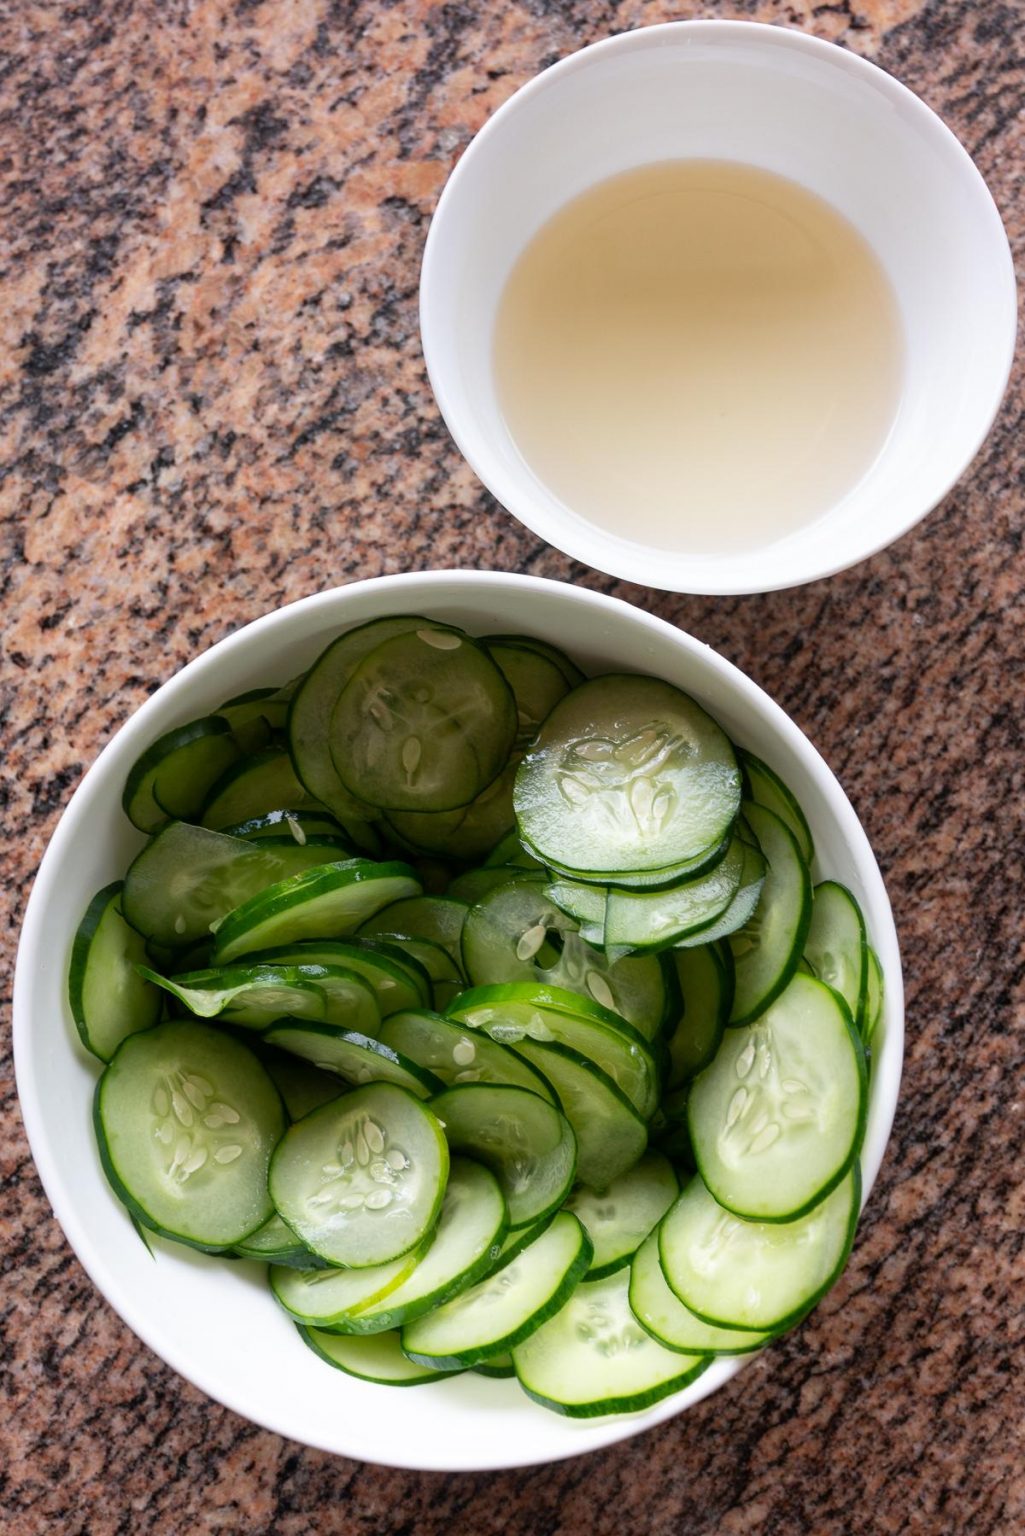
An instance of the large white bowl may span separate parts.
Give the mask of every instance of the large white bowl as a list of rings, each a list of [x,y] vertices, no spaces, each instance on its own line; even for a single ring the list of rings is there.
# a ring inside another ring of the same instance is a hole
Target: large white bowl
[[[542,1462],[597,1449],[658,1423],[712,1393],[741,1369],[742,1361],[720,1359],[689,1389],[640,1414],[581,1423],[561,1418],[526,1399],[514,1382],[467,1376],[403,1391],[359,1382],[327,1367],[304,1346],[267,1289],[261,1265],[219,1261],[155,1239],[156,1262],[151,1259],[104,1181],[91,1128],[91,1103],[98,1065],[79,1048],[66,999],[66,966],[76,925],[95,890],[121,875],[143,841],[119,807],[124,777],[135,758],[158,735],[254,685],[284,681],[306,667],[338,632],[372,618],[412,611],[460,624],[475,633],[521,631],[556,642],[589,667],[651,672],[674,682],[705,704],[735,739],[775,766],[797,793],[814,831],[822,875],[838,876],[856,892],[886,975],[886,1013],[874,1062],[863,1170],[866,1197],[878,1172],[895,1112],[902,1062],[903,1006],[897,938],[884,885],[864,832],[837,781],[796,725],[749,679],[703,644],[616,599],[549,581],[506,574],[457,571],[382,577],[310,597],[255,621],[197,658],[149,699],[106,747],[72,798],[42,862],[28,906],[17,964],[13,1018],[17,1076],[25,1124],[43,1183],[63,1230],[92,1279],[128,1325],[173,1368],[215,1399],[269,1429],[319,1448],[378,1463],[420,1469],[479,1470]]]
[[[872,554],[907,531],[939,502],[975,456],[1002,399],[1013,355],[1016,327],[1015,279],[1006,233],[982,177],[956,138],[924,103],[883,70],[840,47],[789,29],[749,22],[693,21],[642,28],[582,49],[542,72],[510,98],[484,126],[454,169],[435,212],[425,249],[420,290],[422,347],[438,405],[461,452],[497,499],[532,531],[581,561],[637,583],[706,594],[766,591],[827,576]],[[589,521],[586,506],[568,506],[549,488],[518,449],[502,414],[491,361],[495,315],[510,270],[538,229],[571,199],[598,182],[643,164],[694,157],[739,162],[789,178],[821,197],[854,224],[875,251],[895,291],[905,338],[904,387],[897,418],[875,461],[849,492],[808,525],[760,548],[702,555],[642,544],[632,533],[628,505],[618,534]]]

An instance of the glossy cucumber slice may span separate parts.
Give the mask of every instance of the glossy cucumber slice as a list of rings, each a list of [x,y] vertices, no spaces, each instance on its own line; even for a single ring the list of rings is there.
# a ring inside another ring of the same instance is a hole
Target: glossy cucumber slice
[[[404,955],[398,947],[383,943],[373,947],[364,940],[309,940],[258,952],[251,957],[250,963],[261,964],[317,965],[344,968],[360,977],[372,990],[382,1019],[393,1012],[424,1007],[430,1002],[430,982],[421,967]]]
[[[391,1083],[373,1083],[313,1112],[287,1130],[271,1159],[269,1178],[270,1195],[279,1214],[311,1250],[332,1263],[360,1269],[388,1262],[413,1249],[434,1226],[443,1199],[448,1171],[448,1148],[439,1121],[418,1098]]]
[[[433,1074],[371,1036],[338,1025],[286,1019],[272,1026],[263,1037],[269,1043],[304,1059],[323,1071],[333,1073],[358,1086],[376,1082],[395,1084],[422,1099],[427,1099],[440,1090],[443,1085]]]
[[[778,817],[761,806],[748,804],[744,812],[769,866],[757,906],[751,919],[728,939],[734,960],[735,991],[729,1024],[750,1023],[786,988],[800,962],[811,916],[812,892],[809,872],[794,836]]]
[[[520,983],[501,986],[475,988],[464,992],[448,1010],[449,1016],[468,1027],[481,1030],[500,1043],[515,1047],[526,1037],[540,1042],[555,1041],[581,1053],[610,1077],[644,1119],[650,1117],[658,1103],[658,1068],[644,1037],[619,1016],[575,994],[556,988]]]
[[[205,1019],[225,1015],[225,1021],[262,1029],[276,1019],[289,1015],[315,1020],[324,1020],[327,998],[317,984],[322,967],[251,966],[239,965],[187,973],[169,979],[146,967],[140,967],[140,975],[168,992],[192,1014]]]
[[[336,772],[354,795],[387,811],[442,811],[469,804],[500,774],[512,748],[516,725],[515,703],[507,682],[480,645],[451,629],[430,625],[385,641],[361,662],[344,687],[331,717],[331,750]]]
[[[773,1335],[765,1332],[754,1332],[716,1327],[702,1320],[686,1308],[666,1282],[659,1260],[659,1234],[656,1228],[642,1242],[632,1259],[629,1288],[629,1304],[635,1318],[648,1333],[666,1348],[690,1353],[745,1354],[762,1347]]]
[[[541,725],[554,707],[575,685],[570,683],[561,667],[553,660],[531,647],[509,640],[485,639],[484,644],[493,661],[498,665],[513,692],[517,711],[516,750],[522,753],[531,743]]]
[[[269,1277],[272,1292],[279,1303],[295,1322],[309,1326],[348,1331],[354,1318],[396,1289],[414,1270],[429,1247],[430,1237],[398,1258],[379,1265],[345,1269],[325,1265],[320,1260],[304,1269],[274,1266]]]
[[[737,932],[753,918],[760,900],[768,865],[754,838],[744,835],[742,818],[738,825],[738,838],[742,844],[743,856],[739,885],[733,898],[720,917],[704,928],[676,939],[676,947],[685,948],[701,944],[711,944],[724,939]]]
[[[732,957],[726,962],[718,946],[708,945],[673,952],[672,961],[676,970],[684,1010],[669,1040],[670,1062],[667,1085],[674,1089],[692,1078],[712,1060],[719,1046],[730,1010],[732,998]]]
[[[728,1031],[714,1059],[691,1086],[688,1109],[690,1135],[696,1161],[707,1188],[721,1206],[751,1221],[792,1221],[819,1203],[842,1180],[861,1143],[867,1106],[867,1082],[863,1048],[844,1001],[826,985],[810,977],[796,974],[782,994],[750,1025]]]
[[[311,796],[296,775],[288,752],[282,747],[270,747],[232,763],[210,789],[203,806],[202,824],[215,831],[283,809],[323,811],[320,803]]]
[[[573,1130],[577,1146],[576,1178],[603,1188],[636,1162],[647,1146],[647,1125],[630,1102],[611,1079],[590,1060],[565,1045],[524,1039],[516,1045],[518,1054],[540,1071],[555,1090],[565,1116]]]
[[[578,1220],[567,1212],[560,1212],[543,1233],[517,1256],[487,1278],[401,1330],[403,1351],[419,1363],[444,1369],[471,1366],[513,1349],[558,1311],[590,1264],[591,1246]]]
[[[300,1269],[309,1269],[323,1264],[296,1237],[276,1213],[263,1226],[236,1245],[232,1251],[239,1257],[252,1259],[260,1262]]]
[[[844,1180],[808,1214],[788,1223],[747,1222],[720,1207],[696,1175],[663,1220],[659,1232],[659,1254],[663,1273],[671,1288],[691,1311],[714,1326],[752,1331],[780,1331],[800,1319],[829,1289],[843,1269],[853,1240],[860,1200],[860,1173],[856,1162]]]
[[[123,1039],[158,1022],[162,1009],[161,992],[139,971],[147,958],[144,940],[124,919],[121,906],[122,882],[114,882],[97,893],[90,903],[75,934],[69,971],[68,990],[71,1013],[83,1045],[101,1060],[107,1062]]]
[[[469,861],[483,857],[514,824],[513,789],[518,759],[515,754],[499,775],[467,806],[440,812],[390,812],[387,818],[388,825],[401,841],[418,851],[460,861]]]
[[[530,1062],[508,1047],[497,1043],[478,1031],[468,1029],[436,1013],[420,1010],[393,1015],[384,1021],[378,1032],[379,1041],[432,1073],[448,1087],[466,1083],[493,1083],[522,1087],[540,1095],[560,1107],[552,1087]]]
[[[599,1190],[580,1184],[566,1204],[583,1224],[591,1240],[594,1252],[588,1279],[602,1278],[629,1264],[637,1249],[658,1224],[679,1194],[679,1182],[668,1159],[659,1151],[649,1150],[629,1169]]]
[[[694,701],[667,683],[648,677],[610,675],[584,683],[554,707],[519,770],[514,798],[520,832],[542,857],[567,869],[583,872],[657,869],[695,858],[722,839],[740,808],[740,776],[733,750],[723,731]]]
[[[485,860],[485,867],[510,866],[541,870],[545,867],[543,863],[524,847],[520,839],[518,830],[514,829],[499,841]]]
[[[465,903],[447,897],[416,895],[388,904],[360,927],[361,936],[391,935],[422,939],[441,946],[449,954],[458,969],[462,965],[461,933],[469,910]]]
[[[548,642],[533,636],[514,634],[488,635],[483,642],[489,649],[502,646],[509,646],[531,651],[552,664],[561,672],[570,689],[575,688],[585,681],[585,676],[577,664],[562,651]]]
[[[244,954],[284,944],[353,933],[380,908],[404,896],[419,893],[419,884],[410,868],[403,864],[353,860],[324,866],[272,885],[230,912],[217,929],[214,958],[219,965]]]
[[[670,888],[656,891],[631,892],[609,888],[607,895],[604,920],[604,940],[606,945],[645,949],[665,948],[709,928],[729,907],[739,888],[745,861],[745,847],[739,838],[735,838],[724,858],[708,873]]]
[[[690,859],[667,866],[644,870],[619,870],[591,872],[585,876],[550,859],[547,866],[553,875],[569,880],[582,879],[598,882],[602,888],[615,888],[630,891],[650,891],[668,888],[709,873],[722,861],[729,849],[733,838],[732,826],[721,839]]]
[[[473,1367],[474,1372],[483,1376],[499,1379],[510,1379],[516,1377],[511,1353],[503,1353],[481,1362]]]
[[[565,1116],[548,1101],[523,1088],[488,1084],[465,1084],[445,1090],[431,1101],[431,1109],[441,1124],[451,1149],[477,1159],[491,1169],[498,1179],[506,1204],[510,1229],[533,1225],[562,1204],[573,1185],[577,1152],[574,1134]]]
[[[269,839],[275,842],[283,838],[289,838],[300,844],[305,844],[310,837],[327,837],[343,844],[346,840],[343,828],[326,812],[308,810],[276,809],[220,829],[226,834],[253,842]]]
[[[686,1386],[708,1367],[709,1355],[689,1355],[667,1350],[640,1327],[629,1306],[629,1271],[621,1271],[606,1278],[580,1284],[559,1313],[512,1351],[519,1383],[531,1399],[570,1417],[590,1417],[645,1408]]]
[[[818,978],[838,992],[844,998],[858,1031],[864,1035],[868,996],[869,967],[867,937],[864,919],[857,901],[847,888],[834,881],[825,881],[814,888],[811,919],[804,947],[804,955]]]
[[[795,837],[805,862],[810,866],[814,859],[815,850],[811,831],[797,798],[774,770],[752,754],[742,749],[737,752],[743,775],[745,798],[775,813],[788,827]]]
[[[324,1361],[349,1375],[368,1382],[396,1387],[409,1387],[442,1380],[458,1372],[439,1370],[414,1363],[402,1352],[399,1332],[383,1332],[365,1336],[342,1336],[300,1326],[299,1333],[312,1350]]]
[[[359,1315],[359,1330],[402,1327],[475,1284],[493,1266],[506,1232],[506,1208],[497,1179],[486,1167],[464,1158],[452,1158],[445,1196],[432,1244],[409,1277],[386,1296],[371,1304]]]
[[[218,716],[210,716],[177,728],[160,737],[137,760],[128,774],[122,798],[123,808],[134,825],[144,832],[153,833],[171,819],[190,820],[199,813],[210,787],[239,754],[238,746],[227,721]]]
[[[347,1092],[349,1085],[332,1072],[322,1071],[309,1062],[281,1049],[268,1047],[262,1039],[257,1046],[260,1058],[281,1096],[290,1120],[298,1120],[311,1111]]]
[[[104,1170],[113,1189],[137,1220],[158,1233],[206,1251],[220,1251],[237,1245],[273,1215],[267,1182],[270,1157],[284,1130],[285,1119],[280,1097],[260,1062],[242,1044],[213,1028],[193,1021],[173,1020],[124,1039],[98,1082],[93,1117]]]

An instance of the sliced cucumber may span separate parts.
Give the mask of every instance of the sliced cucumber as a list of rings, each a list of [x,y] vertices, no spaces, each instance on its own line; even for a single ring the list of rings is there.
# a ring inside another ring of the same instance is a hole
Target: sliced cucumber
[[[234,1247],[273,1215],[267,1182],[270,1157],[284,1130],[285,1119],[280,1097],[260,1062],[242,1044],[201,1023],[173,1020],[124,1039],[97,1084],[94,1117],[101,1161],[114,1191],[140,1223],[161,1234],[208,1252]]]
[[[859,1206],[861,1178],[855,1162],[844,1180],[808,1214],[788,1223],[747,1222],[720,1207],[696,1175],[662,1222],[659,1239],[660,1262],[667,1282],[687,1307],[705,1321],[718,1327],[767,1332],[780,1331],[800,1319],[829,1289],[843,1268],[852,1244]]]
[[[655,678],[611,675],[586,682],[555,706],[521,765],[514,798],[520,832],[544,859],[578,872],[661,869],[696,857],[721,840],[740,808],[740,775],[731,745],[719,726],[688,696]]]
[[[169,993],[194,1015],[206,1019],[225,1015],[227,1022],[264,1029],[273,1020],[290,1015],[320,1021],[325,1018],[327,999],[317,983],[323,967],[241,965],[188,973],[169,979],[146,967],[140,967],[140,975]]]
[[[560,1107],[552,1087],[531,1063],[513,1050],[435,1013],[423,1010],[391,1015],[377,1031],[380,1042],[434,1074],[448,1087],[467,1083],[491,1083],[522,1087],[540,1095]]]
[[[270,1161],[269,1186],[275,1208],[308,1248],[331,1263],[358,1269],[383,1264],[413,1249],[434,1226],[444,1194],[448,1170],[448,1149],[439,1121],[417,1097],[390,1083],[373,1083],[313,1112],[287,1130]]]
[[[319,802],[310,795],[296,775],[288,752],[282,747],[270,747],[233,763],[210,788],[203,807],[202,824],[215,831],[285,808],[292,810],[323,810]]]
[[[874,950],[869,947],[867,957],[867,970],[868,970],[864,1037],[866,1046],[872,1042],[881,1020],[884,1001],[884,978],[880,962]]]
[[[139,757],[129,772],[122,797],[123,808],[134,825],[144,832],[153,833],[171,819],[189,820],[197,815],[204,802],[210,786],[239,754],[238,746],[227,721],[218,716],[210,716],[187,724],[163,735]]]
[[[515,702],[504,677],[480,645],[453,629],[430,625],[386,640],[359,664],[343,689],[330,719],[331,750],[336,772],[352,794],[387,811],[442,811],[471,803],[505,767],[514,739],[516,724]]]
[[[563,1203],[573,1184],[577,1152],[575,1136],[566,1117],[547,1100],[523,1088],[476,1083],[449,1088],[431,1100],[431,1108],[442,1126],[451,1149],[478,1159],[496,1174],[507,1206],[509,1227],[514,1229],[536,1223]]]
[[[472,1368],[474,1372],[483,1376],[498,1379],[510,1379],[516,1377],[511,1353],[505,1353],[481,1362]]]
[[[379,911],[359,928],[361,936],[392,935],[425,940],[443,947],[459,969],[462,965],[461,933],[469,910],[465,903],[445,897],[417,895],[395,901]]]
[[[509,646],[533,652],[556,667],[561,673],[570,689],[575,688],[585,681],[585,676],[577,664],[558,648],[548,642],[532,636],[514,634],[510,635],[488,635],[483,642],[489,650],[502,646]]]
[[[739,838],[734,839],[725,857],[707,874],[668,889],[646,892],[632,892],[610,889],[607,894],[604,923],[605,945],[645,949],[661,949],[707,928],[726,911],[738,892],[745,861],[745,846]]]
[[[742,1354],[757,1350],[771,1338],[771,1334],[716,1327],[703,1321],[685,1307],[666,1282],[659,1260],[659,1234],[657,1228],[641,1243],[632,1260],[629,1288],[629,1301],[632,1312],[645,1331],[668,1349],[692,1353]]]
[[[251,957],[251,964],[317,965],[332,968],[341,967],[361,978],[372,989],[381,1018],[393,1012],[424,1007],[430,1000],[429,981],[421,967],[407,958],[397,946],[383,944],[373,948],[358,939],[347,941],[334,940],[308,941],[259,952]],[[364,1027],[354,1022],[352,1028]]]
[[[727,965],[718,946],[709,945],[672,952],[683,1003],[683,1014],[669,1040],[670,1063],[667,1086],[674,1088],[691,1079],[713,1059],[721,1041],[732,1000],[732,958]]]
[[[552,1223],[559,1211],[553,1209],[544,1218],[532,1225],[507,1232],[495,1259],[491,1273],[495,1273],[518,1256],[538,1238]]]
[[[304,1269],[323,1264],[296,1237],[276,1213],[263,1226],[237,1244],[232,1251],[239,1257],[252,1259],[266,1263],[300,1269]]]
[[[214,959],[219,964],[262,949],[330,935],[336,937],[352,933],[382,907],[401,897],[418,893],[420,887],[411,869],[403,864],[354,860],[325,866],[274,884],[230,912],[217,929]]]
[[[98,892],[90,903],[74,936],[67,988],[71,1012],[84,1047],[106,1063],[124,1038],[156,1023],[162,1011],[161,992],[139,971],[147,957],[144,940],[124,919],[121,906],[122,882],[115,882]]]
[[[814,888],[810,927],[804,945],[804,954],[818,978],[838,992],[844,998],[858,1031],[864,1035],[868,998],[869,965],[867,936],[864,919],[859,906],[851,892],[837,882],[825,881]]]
[[[628,1264],[640,1245],[658,1224],[679,1193],[679,1182],[668,1159],[658,1151],[649,1150],[630,1168],[601,1189],[578,1185],[566,1205],[581,1221],[591,1240],[594,1251],[588,1280],[603,1278]]]
[[[746,798],[776,814],[788,827],[795,837],[805,862],[811,866],[815,853],[812,834],[799,802],[778,774],[766,764],[747,751],[739,750],[738,757],[742,768]]]
[[[557,703],[570,691],[571,685],[561,667],[552,659],[543,655],[532,647],[505,640],[485,640],[484,644],[489,654],[501,670],[513,693],[517,711],[516,749],[521,752],[530,745],[543,722]]]
[[[497,1041],[515,1048],[522,1039],[558,1042],[580,1052],[612,1079],[644,1119],[649,1118],[658,1103],[658,1070],[645,1038],[619,1016],[575,994],[556,988],[519,983],[502,986],[474,988],[463,993],[448,1010],[450,1017],[472,1029],[480,1029]]]
[[[306,810],[275,809],[264,814],[255,816],[236,824],[221,828],[224,834],[255,842],[268,839],[276,842],[282,838],[289,838],[300,844],[305,844],[309,838],[328,838],[340,844],[345,843],[345,834],[341,826],[326,812]]]
[[[518,1054],[539,1070],[555,1090],[565,1116],[573,1130],[577,1146],[576,1178],[602,1189],[637,1162],[647,1146],[647,1125],[616,1084],[590,1060],[565,1045],[523,1039],[516,1047]]]
[[[431,1097],[444,1086],[433,1074],[371,1036],[337,1025],[296,1020],[283,1020],[269,1029],[262,1038],[268,1043],[302,1058],[324,1071],[335,1073],[357,1086],[380,1082],[393,1084],[422,1099]]]
[[[279,1048],[269,1047],[261,1040],[258,1047],[260,1058],[281,1096],[290,1120],[298,1120],[314,1109],[339,1097],[348,1090],[348,1085],[335,1074],[316,1068],[312,1063]]]
[[[497,1179],[488,1169],[465,1158],[452,1158],[445,1196],[432,1245],[410,1276],[391,1292],[371,1304],[359,1316],[359,1332],[371,1328],[398,1328],[425,1314],[477,1282],[492,1268],[506,1233],[506,1207]]]
[[[520,839],[518,829],[513,829],[495,845],[485,861],[485,867],[512,866],[540,870],[544,868],[542,861],[538,859],[523,846]]]
[[[705,928],[684,936],[676,941],[677,947],[685,948],[700,944],[711,944],[727,938],[741,929],[753,918],[760,900],[768,867],[764,856],[754,840],[742,835],[743,820],[738,825],[738,833],[743,849],[743,860],[739,884],[733,899],[720,916]]]
[[[513,790],[518,757],[514,756],[499,775],[467,806],[444,812],[390,812],[386,820],[399,838],[420,852],[436,854],[451,859],[468,861],[479,858],[488,852],[502,835],[514,825]]]
[[[298,1323],[319,1328],[348,1330],[353,1319],[398,1288],[414,1271],[429,1247],[430,1237],[403,1255],[381,1265],[345,1269],[323,1265],[320,1260],[304,1269],[279,1266],[272,1267],[269,1277],[272,1292],[283,1309]]]
[[[514,1349],[561,1307],[590,1263],[591,1245],[578,1220],[568,1212],[560,1212],[547,1229],[515,1258],[492,1275],[401,1330],[403,1351],[417,1362],[443,1370],[471,1366]]]
[[[723,859],[731,846],[734,832],[732,824],[721,839],[691,858],[671,865],[642,870],[606,870],[589,872],[583,875],[553,860],[547,861],[547,866],[554,876],[565,880],[584,879],[597,882],[604,888],[617,888],[629,891],[651,891],[669,888],[710,873]]]
[[[729,941],[735,965],[735,992],[729,1023],[738,1025],[751,1022],[784,990],[799,965],[811,915],[812,896],[810,876],[793,834],[774,813],[754,804],[745,807],[745,814],[769,866],[755,914]]]
[[[342,1336],[300,1326],[298,1331],[310,1348],[324,1361],[349,1375],[368,1382],[395,1387],[408,1387],[441,1380],[456,1373],[423,1366],[412,1361],[403,1353],[398,1332],[386,1332],[363,1336]]]
[[[606,1278],[580,1284],[558,1314],[512,1350],[518,1381],[530,1398],[562,1414],[579,1418],[633,1411],[651,1405],[692,1382],[711,1363],[709,1355],[688,1355],[665,1349],[640,1327],[629,1306],[629,1272],[623,1270]]]
[[[792,1221],[820,1202],[843,1178],[861,1143],[867,1106],[867,1079],[862,1045],[843,1000],[826,985],[810,977],[795,975],[785,990],[753,1024],[728,1032],[714,1060],[692,1084],[687,1115],[695,1158],[705,1184],[719,1205],[751,1221]]]

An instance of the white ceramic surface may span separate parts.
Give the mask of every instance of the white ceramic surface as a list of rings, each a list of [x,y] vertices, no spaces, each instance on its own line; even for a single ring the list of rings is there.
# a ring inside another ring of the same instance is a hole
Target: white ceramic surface
[[[803,734],[752,681],[700,642],[616,599],[537,578],[463,571],[384,577],[313,596],[259,619],[203,654],[153,695],[105,748],[74,794],[45,855],[28,906],[17,964],[14,1006],[15,1057],[23,1117],[42,1181],[67,1237],[95,1283],[129,1326],[176,1371],[238,1413],[293,1439],[367,1461],[425,1469],[483,1469],[542,1462],[599,1448],[664,1420],[711,1393],[741,1369],[742,1361],[719,1360],[687,1391],[639,1415],[578,1423],[529,1402],[514,1383],[472,1375],[404,1391],[358,1382],[326,1366],[304,1346],[266,1288],[261,1265],[223,1262],[155,1239],[156,1262],[148,1255],[103,1179],[91,1127],[91,1101],[98,1065],[79,1048],[65,993],[66,967],[75,928],[93,892],[121,874],[144,840],[123,817],[119,796],[131,762],[157,736],[252,686],[283,682],[305,668],[338,632],[374,617],[412,611],[460,624],[477,633],[521,631],[558,643],[589,667],[653,672],[680,685],[710,709],[734,738],[771,763],[794,788],[813,828],[818,849],[819,875],[843,878],[860,900],[887,979],[886,1012],[874,1068],[863,1168],[866,1197],[878,1170],[893,1120],[901,1072],[904,1004],[897,940],[886,892],[865,834],[839,785]]]
[[[1008,242],[996,207],[972,160],[937,116],[894,78],[848,51],[798,32],[756,23],[703,21],[653,26],[588,47],[543,72],[506,102],[471,143],[443,191],[427,240],[421,279],[421,332],[428,372],[443,416],[463,455],[499,501],[533,531],[582,561],[627,579],[668,589],[711,594],[770,590],[826,576],[872,554],[911,528],[942,498],[973,458],[991,425],[1007,384],[1016,330],[1015,284]],[[864,233],[889,275],[901,310],[906,344],[905,389],[897,420],[875,463],[845,498],[808,527],[754,552],[699,556],[657,550],[630,540],[627,507],[622,538],[601,529],[555,497],[529,468],[508,432],[496,398],[491,357],[495,311],[511,266],[541,225],[568,200],[603,179],[642,164],[691,157],[740,161],[789,177],[826,199]]]

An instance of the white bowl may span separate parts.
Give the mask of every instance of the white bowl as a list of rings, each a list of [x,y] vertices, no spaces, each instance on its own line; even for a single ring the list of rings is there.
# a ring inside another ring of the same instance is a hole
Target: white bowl
[[[977,453],[1000,404],[1011,365],[1016,328],[1015,282],[1007,237],[986,185],[964,149],[936,115],[899,82],[856,55],[798,32],[757,23],[702,21],[656,25],[588,47],[543,72],[506,102],[473,140],[443,191],[426,242],[421,281],[421,333],[428,373],[443,416],[462,453],[498,500],[533,531],[581,561],[631,581],[673,590],[710,594],[766,591],[826,576],[869,556],[907,531],[938,503]],[[549,490],[519,452],[501,413],[492,370],[492,340],[497,306],[511,267],[541,225],[569,200],[596,183],[635,166],[678,158],[708,158],[743,162],[793,179],[831,203],[867,238],[892,282],[905,331],[905,382],[897,419],[874,464],[844,498],[806,527],[758,550],[702,555],[669,551],[632,540],[626,507],[622,537],[600,528]]]
[[[362,1383],[329,1368],[306,1348],[270,1295],[260,1265],[221,1261],[154,1239],[157,1262],[149,1257],[103,1178],[90,1121],[97,1064],[79,1048],[66,999],[66,966],[76,925],[95,890],[121,875],[143,840],[121,813],[120,793],[131,762],[158,735],[252,686],[285,680],[308,666],[335,634],[371,618],[411,611],[458,623],[476,633],[524,631],[554,641],[590,667],[652,672],[682,686],[712,711],[731,735],[775,767],[795,789],[814,831],[822,873],[842,878],[859,898],[886,976],[886,1013],[874,1066],[863,1166],[866,1197],[877,1174],[893,1120],[901,1071],[903,1018],[900,960],[890,907],[875,859],[853,810],[832,774],[799,729],[753,682],[707,647],[653,616],[591,591],[526,576],[460,571],[384,577],[313,596],[257,620],[197,658],[152,696],[109,743],[76,790],[44,857],[27,910],[17,964],[14,1006],[15,1056],[23,1117],[42,1181],[66,1235],[94,1282],[129,1326],[175,1370],[218,1401],[271,1430],[316,1447],[373,1462],[420,1469],[479,1470],[543,1462],[597,1449],[661,1422],[716,1390],[742,1367],[740,1360],[718,1360],[691,1388],[641,1414],[581,1423],[564,1419],[529,1401],[513,1383],[469,1375],[404,1391]]]

